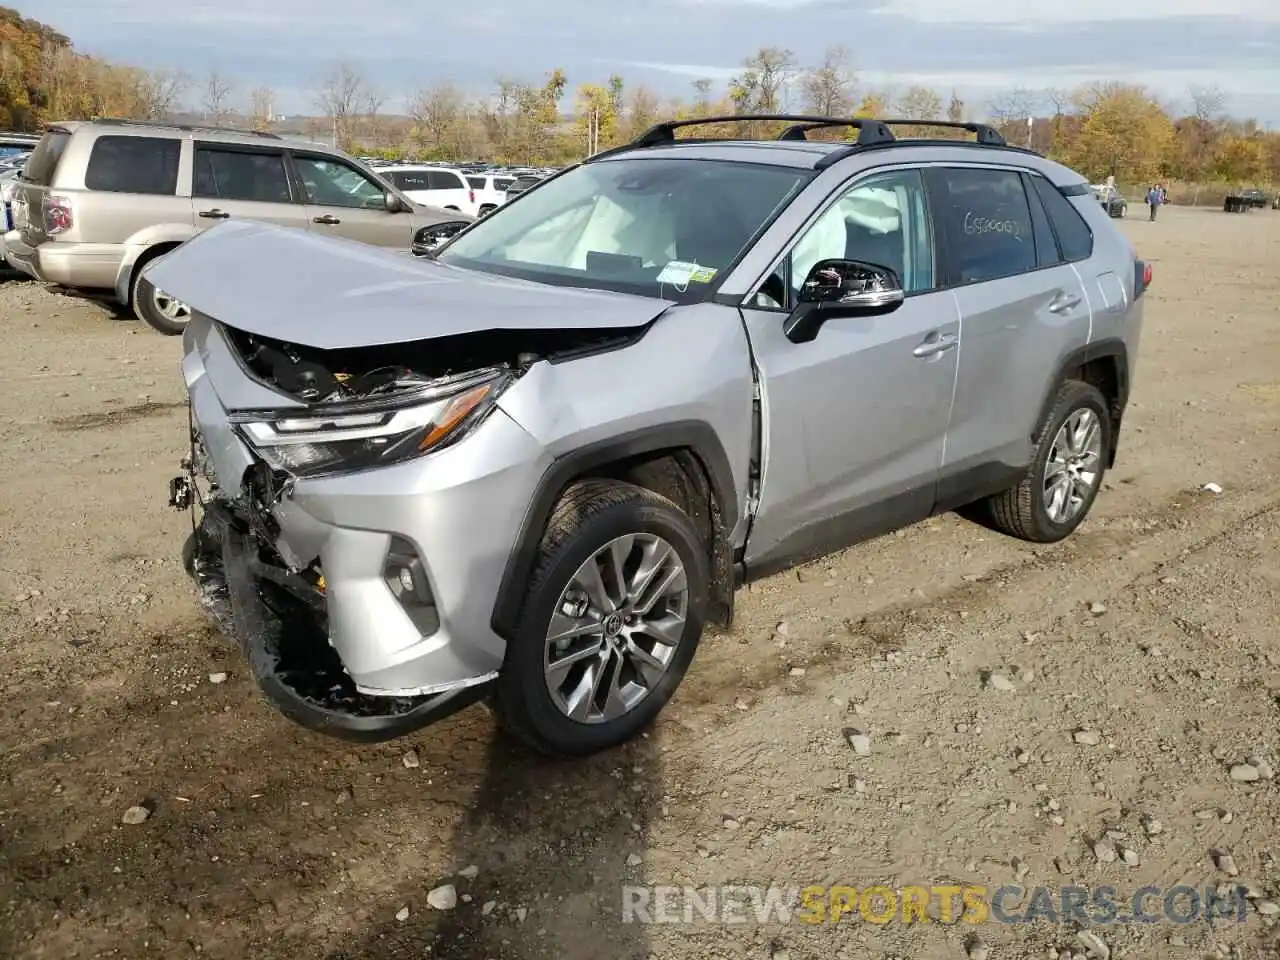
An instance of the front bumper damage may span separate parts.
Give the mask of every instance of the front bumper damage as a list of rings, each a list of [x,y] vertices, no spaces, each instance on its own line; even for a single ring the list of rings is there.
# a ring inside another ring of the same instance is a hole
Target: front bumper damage
[[[490,691],[488,682],[417,696],[373,696],[359,691],[329,641],[323,582],[289,570],[272,559],[250,519],[216,497],[199,504],[198,482],[191,472],[170,482],[170,505],[201,512],[184,552],[184,564],[196,584],[198,601],[222,632],[238,640],[255,681],[267,699],[289,719],[317,732],[355,742],[377,742],[402,736],[440,720],[482,699]]]

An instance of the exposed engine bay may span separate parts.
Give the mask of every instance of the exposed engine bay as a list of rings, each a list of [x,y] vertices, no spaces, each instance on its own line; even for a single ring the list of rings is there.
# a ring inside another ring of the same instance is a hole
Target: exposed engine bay
[[[484,369],[502,369],[518,374],[542,359],[568,359],[599,351],[619,348],[637,340],[644,329],[589,329],[538,331],[492,330],[399,344],[329,350],[289,343],[225,327],[226,335],[251,373],[264,384],[309,404],[323,405],[390,396],[439,385],[442,381]]]

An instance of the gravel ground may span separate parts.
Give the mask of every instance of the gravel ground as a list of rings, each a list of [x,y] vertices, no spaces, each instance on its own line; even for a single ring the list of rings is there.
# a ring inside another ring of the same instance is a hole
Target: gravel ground
[[[331,960],[587,958],[1176,958],[1276,956],[1280,888],[1280,645],[1280,214],[1237,216],[1173,208],[1158,221],[1123,224],[1156,269],[1135,388],[1116,467],[1089,521],[1065,544],[1034,548],[946,515],[750,587],[732,633],[707,637],[690,677],[653,732],[625,749],[578,764],[550,764],[512,749],[478,707],[403,741],[364,748],[320,738],[292,726],[260,701],[234,649],[202,622],[176,558],[187,521],[164,505],[185,434],[177,344],[93,305],[17,280],[0,286],[0,635],[4,643],[0,753],[0,958],[300,958]],[[1122,904],[1141,887],[1248,883],[1244,921],[1130,924],[951,922],[931,900],[928,922],[876,924],[856,915],[818,926],[745,911],[745,922],[626,923],[623,885],[964,886],[1114,887]]]

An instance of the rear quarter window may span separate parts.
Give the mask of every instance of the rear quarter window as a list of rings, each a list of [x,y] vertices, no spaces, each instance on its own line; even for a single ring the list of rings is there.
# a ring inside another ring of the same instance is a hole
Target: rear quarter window
[[[85,176],[85,188],[98,191],[153,195],[173,195],[176,190],[181,142],[175,139],[131,136],[101,136],[94,142]]]
[[[471,188],[478,190],[483,190],[485,186],[485,178],[481,177],[468,177],[467,181]]]
[[[449,190],[467,189],[467,185],[460,175],[450,171],[437,170],[429,172],[432,189]]]
[[[1070,262],[1088,259],[1092,255],[1093,237],[1090,227],[1068,199],[1054,186],[1041,176],[1032,176],[1032,180],[1057,238],[1063,260]]]
[[[71,139],[71,134],[63,130],[49,130],[41,139],[28,159],[21,175],[24,181],[42,186],[50,186],[57,166]]]

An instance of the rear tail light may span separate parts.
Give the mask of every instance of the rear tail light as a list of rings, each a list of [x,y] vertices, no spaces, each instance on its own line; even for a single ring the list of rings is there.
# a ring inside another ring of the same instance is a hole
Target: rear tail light
[[[474,189],[469,189],[469,202],[474,204],[476,198]]]
[[[44,205],[45,232],[50,236],[59,234],[70,230],[74,226],[74,221],[70,199],[66,197],[56,196],[49,196]]]
[[[1135,298],[1142,296],[1151,285],[1153,277],[1152,265],[1148,262],[1138,259],[1135,263],[1135,275],[1134,292]]]

